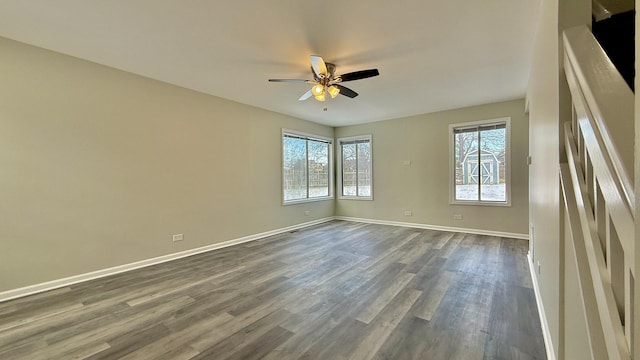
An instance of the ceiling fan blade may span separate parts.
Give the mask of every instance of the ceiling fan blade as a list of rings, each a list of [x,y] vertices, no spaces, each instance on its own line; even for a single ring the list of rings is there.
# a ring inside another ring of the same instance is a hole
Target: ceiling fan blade
[[[326,65],[324,61],[321,56],[313,55],[310,56],[312,68],[315,74],[318,78],[326,78],[328,73]]]
[[[338,84],[334,84],[332,85],[340,89],[340,94],[346,96],[350,98],[355,98],[359,94],[354,91],[348,88]]]
[[[296,82],[305,83],[310,82],[310,80],[300,79],[268,79],[269,82]]]
[[[364,70],[352,72],[344,74],[337,76],[335,80],[342,82],[351,81],[372,77],[380,75],[378,69],[367,69],[369,70]]]
[[[311,97],[312,95],[312,91],[311,89],[309,90],[302,95],[299,99],[299,101],[303,101]]]

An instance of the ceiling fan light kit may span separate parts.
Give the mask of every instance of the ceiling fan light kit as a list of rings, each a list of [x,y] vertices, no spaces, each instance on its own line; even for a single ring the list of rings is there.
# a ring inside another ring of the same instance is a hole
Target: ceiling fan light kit
[[[324,86],[321,84],[317,84],[312,87],[312,93],[316,100],[321,101],[321,102],[326,100],[326,96],[327,92],[329,94],[331,98],[335,98],[339,93],[340,89],[333,85],[328,86]]]
[[[321,56],[313,55],[310,56],[311,69],[314,80],[294,79],[269,79],[270,82],[303,82],[313,84],[312,88],[303,94],[298,101],[304,101],[312,96],[318,101],[325,102],[327,92],[331,98],[335,98],[339,93],[350,98],[354,98],[359,95],[354,91],[339,84],[343,82],[358,80],[379,75],[378,69],[371,69],[352,72],[337,76],[335,76],[335,72],[336,66],[331,63],[325,63]]]
[[[327,92],[330,94],[331,98],[334,98],[339,94],[340,90],[339,88],[333,85],[332,85],[327,88]]]

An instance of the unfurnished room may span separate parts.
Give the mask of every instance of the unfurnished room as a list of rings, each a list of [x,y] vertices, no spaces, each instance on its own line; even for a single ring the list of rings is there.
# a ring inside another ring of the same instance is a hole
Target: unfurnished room
[[[151,1],[3,0],[0,9],[0,359],[632,359],[640,347],[635,279],[635,196],[639,167],[635,151],[635,7],[633,1],[536,0],[442,1]]]

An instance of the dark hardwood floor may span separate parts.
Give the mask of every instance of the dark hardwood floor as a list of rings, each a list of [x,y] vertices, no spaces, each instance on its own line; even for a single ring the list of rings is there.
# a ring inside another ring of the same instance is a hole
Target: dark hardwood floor
[[[334,221],[312,227],[92,281],[0,304],[0,359],[401,359],[546,359],[544,344],[526,257],[528,241],[505,238],[366,224]]]

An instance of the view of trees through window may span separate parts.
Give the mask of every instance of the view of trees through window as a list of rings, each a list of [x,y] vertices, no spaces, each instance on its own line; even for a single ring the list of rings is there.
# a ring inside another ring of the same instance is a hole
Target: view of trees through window
[[[341,160],[341,172],[342,196],[372,197],[371,185],[372,183],[371,160],[371,141],[370,137],[348,140],[339,140]]]
[[[507,202],[506,181],[507,168],[506,155],[507,148],[506,143],[506,121],[492,124],[483,124],[475,126],[462,126],[453,129],[454,142],[455,180],[455,200],[472,201]]]
[[[311,139],[294,135],[285,134],[283,137],[283,179],[284,201],[302,200],[304,199],[326,197],[330,196],[330,149],[331,143],[326,141]]]

